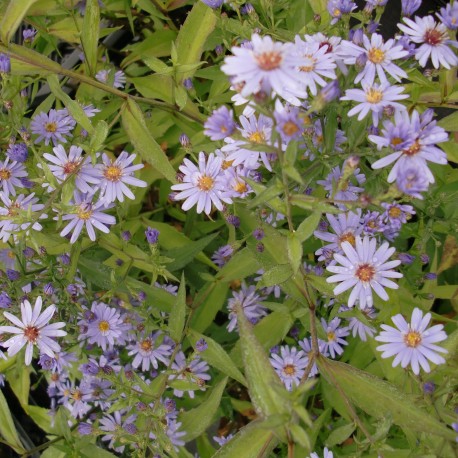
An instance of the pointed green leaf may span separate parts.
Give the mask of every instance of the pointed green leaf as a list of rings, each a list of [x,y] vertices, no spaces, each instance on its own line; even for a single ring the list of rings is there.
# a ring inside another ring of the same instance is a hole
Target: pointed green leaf
[[[188,333],[188,336],[194,348],[196,343],[200,339],[204,339],[209,347],[200,354],[201,358],[215,368],[246,386],[247,384],[246,379],[238,369],[233,361],[220,344],[209,337],[199,333],[191,329]]]
[[[273,448],[277,442],[273,434],[269,429],[265,427],[262,421],[258,420],[250,423],[246,426],[240,429],[238,433],[218,450],[213,456],[213,458],[245,458],[262,457],[267,456],[267,452]]]
[[[196,64],[200,62],[205,43],[208,37],[212,32],[215,27],[217,19],[214,11],[201,2],[196,2],[180,30],[176,42],[177,63],[181,65],[192,64]],[[194,74],[195,70],[189,70],[189,71],[178,74],[180,82]]]
[[[253,274],[261,267],[253,256],[250,250],[244,248],[236,253],[222,268],[216,278],[224,282],[228,282],[241,279]]]
[[[294,274],[296,274],[300,266],[302,261],[303,249],[302,244],[298,237],[297,237],[295,233],[289,233],[287,239],[287,248],[289,261]]]
[[[129,99],[127,105],[122,114],[122,120],[124,128],[136,150],[139,152],[143,160],[149,163],[168,180],[173,183],[176,183],[175,172],[164,152],[147,129],[143,114],[139,106],[133,100]]]
[[[262,275],[262,280],[258,283],[258,287],[268,287],[281,284],[291,278],[293,274],[291,266],[288,264],[279,264],[281,265],[276,265],[269,269]]]
[[[313,233],[317,226],[321,218],[321,212],[314,212],[301,223],[295,232],[298,239],[302,242],[306,241]]]
[[[37,0],[10,0],[7,8],[2,20],[0,24],[0,37],[2,42],[6,44],[10,41],[11,37],[13,37],[26,14],[28,10]]]
[[[26,453],[22,445],[15,427],[13,419],[11,415],[9,407],[3,394],[2,390],[0,390],[0,434],[8,444],[10,446],[19,454]]]
[[[354,423],[350,423],[339,427],[333,430],[326,440],[325,442],[328,447],[332,447],[336,445],[340,444],[350,437],[354,431],[355,431],[356,427]]]
[[[201,435],[213,422],[213,418],[218,410],[223,392],[227,382],[227,376],[217,384],[212,390],[207,398],[197,407],[187,411],[180,415],[179,418],[182,423],[181,429],[186,432],[184,439],[186,442],[194,439]]]
[[[353,367],[347,364],[319,357],[317,361],[321,374],[333,385],[338,384],[351,401],[367,413],[378,418],[392,416],[393,422],[403,428],[435,435],[454,441],[456,434],[421,407],[421,403],[417,397],[401,392],[396,386],[373,375]]]
[[[272,366],[264,349],[256,337],[253,331],[253,326],[247,319],[240,303],[236,303],[234,309],[237,316],[240,338],[240,342],[245,374],[248,383],[248,387],[251,400],[256,411],[260,416],[265,417],[285,412],[286,406],[283,398],[277,394],[284,388],[278,376]]]
[[[183,272],[182,275],[178,293],[176,297],[176,302],[170,313],[168,326],[170,335],[173,340],[178,344],[181,340],[183,331],[185,323],[186,311],[186,290],[184,274]]]
[[[87,66],[90,74],[92,77],[95,73],[97,61],[98,42],[99,38],[100,24],[100,9],[98,0],[87,0],[82,29],[81,42],[85,57],[85,62]]]

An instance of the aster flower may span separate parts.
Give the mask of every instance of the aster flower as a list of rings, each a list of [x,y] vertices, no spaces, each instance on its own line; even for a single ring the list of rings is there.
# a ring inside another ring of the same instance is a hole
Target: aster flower
[[[388,278],[401,278],[402,274],[391,270],[400,264],[400,260],[387,261],[390,256],[394,253],[395,248],[389,246],[387,242],[383,243],[378,249],[376,239],[366,236],[362,239],[358,235],[355,239],[355,248],[348,242],[344,242],[340,245],[345,255],[338,254],[334,254],[335,260],[342,266],[328,266],[327,270],[335,274],[326,279],[328,283],[340,282],[340,284],[334,288],[334,294],[337,295],[353,287],[348,300],[348,306],[353,307],[357,299],[359,299],[359,308],[373,307],[372,288],[382,300],[388,300],[388,295],[385,290],[385,287],[395,289],[399,286]]]
[[[332,25],[338,22],[341,18],[343,14],[348,14],[352,12],[357,7],[355,3],[351,1],[347,0],[328,0],[327,5],[327,9],[331,17],[332,17],[331,24]]]
[[[75,120],[70,116],[66,110],[59,110],[51,109],[48,114],[43,112],[33,117],[30,126],[31,132],[39,136],[34,143],[39,143],[44,140],[45,145],[49,145],[51,140],[56,145],[59,143],[66,143],[66,138],[64,137],[71,135],[72,132],[75,126]]]
[[[260,318],[266,315],[266,310],[261,303],[263,299],[260,295],[256,294],[256,289],[254,285],[248,287],[243,283],[240,291],[235,291],[232,293],[233,297],[229,299],[227,307],[229,312],[229,323],[227,326],[228,331],[231,332],[237,328],[237,316],[234,310],[235,306],[238,302],[241,305],[245,315],[250,322],[254,324],[260,320]]]
[[[325,447],[323,451],[323,458],[333,458],[333,452],[327,449],[329,448]],[[312,452],[309,458],[320,458],[320,457],[316,452]]]
[[[5,74],[9,74],[11,71],[11,63],[10,58],[7,54],[1,53],[0,54],[0,76]]]
[[[347,41],[342,41],[338,54],[342,57],[345,64],[354,65],[360,56],[366,56],[364,68],[357,75],[354,82],[357,83],[361,82],[363,85],[372,86],[377,75],[381,83],[388,84],[387,74],[393,77],[396,81],[400,82],[402,78],[407,78],[406,72],[392,62],[407,56],[408,52],[400,45],[395,43],[394,39],[390,39],[384,43],[382,36],[374,32],[369,39],[366,35],[362,35],[363,47],[358,46],[351,42]]]
[[[224,175],[227,181],[227,196],[231,198],[245,198],[248,194],[253,192],[252,188],[247,182],[244,178],[249,178],[253,179],[252,170],[248,168],[244,168],[242,165],[238,167],[230,167],[224,170]]]
[[[4,161],[0,161],[0,185],[3,190],[3,193],[7,196],[11,193],[14,197],[16,193],[15,187],[24,187],[23,183],[20,179],[28,176],[27,172],[23,164],[15,161],[10,162],[10,158],[8,156]]]
[[[233,55],[225,58],[225,62],[220,69],[232,78],[232,84],[242,83],[241,94],[244,98],[258,92],[262,89],[268,93],[275,91],[278,95],[286,100],[291,99],[291,94],[298,93],[300,78],[296,68],[302,65],[303,59],[297,56],[291,43],[274,42],[269,36],[261,37],[257,34],[253,34],[249,47],[232,47]]]
[[[270,357],[270,361],[276,372],[287,389],[287,390],[291,391],[293,386],[298,386],[301,379],[304,373],[309,360],[302,350],[298,351],[296,347],[291,347],[287,346],[281,346],[280,350],[281,356],[273,352]]]
[[[136,157],[135,153],[130,155],[124,151],[113,162],[104,152],[102,158],[103,164],[97,164],[100,193],[100,200],[107,204],[117,201],[123,202],[125,196],[132,200],[136,197],[127,186],[128,185],[139,187],[146,187],[147,183],[142,180],[138,179],[133,176],[133,172],[143,168],[144,164],[139,164],[131,165]]]
[[[178,447],[185,445],[185,441],[181,438],[186,435],[186,431],[181,431],[179,430],[183,423],[177,421],[176,419],[172,419],[168,418],[167,421],[166,434],[170,441],[174,447],[175,451],[178,451]]]
[[[328,324],[322,317],[321,323],[327,337],[327,341],[324,341],[324,351],[329,352],[331,357],[334,359],[336,355],[341,355],[344,351],[342,346],[348,344],[348,342],[344,340],[344,337],[348,336],[350,331],[348,327],[339,327],[341,322],[340,318],[335,317]]]
[[[416,51],[415,56],[421,66],[425,67],[430,58],[435,69],[438,69],[441,65],[448,69],[458,64],[458,58],[450,48],[449,45],[458,46],[457,42],[449,39],[448,33],[446,25],[441,23],[437,24],[432,16],[421,17],[415,16],[414,21],[405,17],[403,19],[406,24],[398,24],[399,29],[409,36],[411,41],[421,45]]]
[[[381,204],[385,211],[382,216],[386,222],[395,227],[400,228],[403,224],[407,223],[407,219],[416,213],[411,205],[401,205],[395,202],[391,203],[393,204],[383,203]]]
[[[348,330],[352,333],[353,337],[358,336],[363,342],[367,341],[367,336],[372,338],[375,332],[374,328],[369,326],[362,321],[355,317],[350,317],[348,325]],[[370,307],[362,308],[361,311],[365,317],[369,320],[373,320],[377,317],[377,313],[375,309]],[[351,310],[345,306],[344,306],[339,309],[339,312],[344,311]]]
[[[411,167],[406,170],[400,169],[396,180],[396,184],[399,190],[404,193],[411,196],[422,200],[423,196],[419,193],[426,191],[428,189],[429,183],[428,179],[424,173],[421,170],[414,167]]]
[[[227,107],[223,105],[212,113],[210,117],[207,120],[204,125],[204,134],[208,136],[211,140],[215,141],[224,139],[228,136],[232,135],[236,128],[236,124],[233,118],[233,111],[228,109]]]
[[[125,427],[126,424],[130,424],[134,423],[136,419],[136,415],[131,415],[128,417],[123,419],[122,416],[126,414],[124,410],[117,410],[110,414],[105,414],[100,420],[99,429],[104,432],[108,433],[101,437],[102,441],[108,442],[108,447],[119,453],[122,453],[126,447],[124,445],[118,446],[114,446],[119,434],[122,434],[121,430]]]
[[[321,46],[321,44],[315,41],[304,41],[296,34],[294,45],[294,50],[302,59],[298,68],[301,79],[305,90],[309,90],[312,95],[317,95],[318,92],[317,85],[322,87],[326,86],[327,82],[324,78],[331,79],[336,79],[334,53],[329,53],[327,47]]]
[[[137,368],[141,365],[141,371],[150,371],[150,365],[155,369],[158,369],[158,360],[165,364],[169,364],[169,358],[172,352],[172,347],[165,343],[161,342],[160,335],[161,334],[155,333],[148,335],[142,335],[132,343],[127,347],[129,356],[135,356],[132,362],[132,367]]]
[[[415,308],[412,313],[411,320],[408,324],[401,314],[393,316],[392,320],[396,328],[384,324],[380,327],[384,330],[374,338],[378,341],[386,343],[377,347],[377,350],[382,351],[382,358],[388,358],[396,355],[392,365],[394,367],[400,364],[403,369],[410,365],[414,373],[418,375],[420,371],[420,366],[426,372],[430,372],[430,366],[428,360],[436,364],[442,364],[446,361],[437,353],[447,353],[447,350],[435,344],[446,339],[447,335],[443,330],[443,325],[441,324],[428,328],[431,318],[430,312],[423,316],[423,312],[419,308]]]
[[[109,233],[108,226],[116,223],[115,217],[104,213],[106,203],[100,200],[95,203],[92,202],[93,196],[89,194],[81,194],[76,192],[74,198],[74,203],[72,212],[63,216],[61,220],[70,221],[64,229],[59,233],[63,237],[73,231],[70,241],[73,244],[79,237],[84,226],[91,241],[96,241],[96,236],[94,227],[105,233]]]
[[[405,170],[414,169],[425,176],[431,184],[436,180],[428,167],[427,161],[440,164],[447,164],[446,154],[435,144],[447,141],[449,136],[442,127],[438,126],[432,119],[434,112],[430,109],[421,114],[414,110],[410,117],[407,112],[395,113],[394,122],[386,121],[381,136],[369,135],[369,140],[377,144],[378,149],[389,146],[394,152],[380,159],[372,164],[372,169],[380,169],[394,162],[395,163],[388,176],[388,183],[395,181]],[[398,141],[396,136],[397,131],[400,136]]]
[[[74,176],[76,188],[83,193],[93,193],[94,189],[87,183],[97,184],[100,182],[96,171],[91,163],[90,156],[82,157],[82,148],[72,145],[70,148],[68,156],[63,145],[59,145],[53,148],[54,155],[45,152],[42,156],[50,162],[49,168],[60,184],[70,176]]]
[[[276,123],[276,129],[285,143],[294,140],[298,140],[301,138],[304,131],[304,124],[299,116],[300,112],[298,107],[284,107],[280,104],[276,104],[274,115]]]
[[[334,252],[342,253],[342,243],[346,241],[350,243],[353,247],[355,244],[355,237],[361,233],[363,229],[361,222],[361,211],[358,209],[356,213],[349,211],[345,213],[341,213],[336,216],[330,214],[326,214],[326,217],[334,233],[321,230],[314,231],[314,236],[329,243],[315,252],[319,261],[329,261]]]
[[[448,29],[452,30],[456,30],[458,27],[458,2],[454,0],[453,4],[450,2],[444,7],[440,9],[440,14],[436,13],[437,17],[440,19],[441,23],[445,24]]]
[[[15,335],[2,343],[2,346],[8,348],[8,356],[10,357],[16,354],[26,345],[25,358],[25,364],[30,365],[33,354],[34,345],[36,345],[40,351],[51,357],[55,357],[55,352],[60,352],[60,346],[53,338],[65,336],[67,333],[59,328],[65,327],[65,323],[60,322],[48,324],[52,317],[56,311],[56,305],[50,305],[41,314],[42,304],[42,298],[38,295],[33,310],[29,300],[24,300],[21,304],[21,320],[8,312],[3,313],[6,319],[7,319],[16,326],[0,326],[0,333],[10,333]]]
[[[348,112],[348,116],[352,116],[358,114],[359,121],[366,117],[369,112],[372,112],[372,120],[374,125],[377,126],[385,108],[389,106],[394,108],[395,112],[406,110],[405,106],[395,101],[408,98],[409,94],[401,94],[404,90],[403,86],[391,86],[387,83],[377,84],[371,85],[362,84],[364,90],[356,89],[347,89],[345,95],[339,100],[346,100],[359,102],[360,103]]]
[[[420,8],[422,1],[423,0],[401,0],[402,9],[401,12],[401,16],[403,17],[407,16],[408,17],[412,15]]]
[[[234,434],[231,433],[226,436],[213,436],[213,440],[221,447],[234,437]]]
[[[172,364],[172,370],[176,372],[170,376],[168,380],[187,380],[198,385],[203,390],[205,390],[205,381],[210,380],[211,376],[207,372],[209,371],[209,367],[206,362],[201,360],[199,356],[195,356],[192,360],[188,362],[183,352],[179,351],[176,356],[175,360]],[[184,391],[182,390],[174,389],[173,394],[178,397],[183,397]],[[194,398],[194,390],[190,389],[186,390],[190,398]]]
[[[299,345],[304,353],[309,360],[312,356],[313,352],[311,338],[304,338],[298,342]],[[325,357],[329,356],[328,350],[324,341],[318,338],[318,347],[319,353]],[[316,376],[319,372],[318,368],[315,361],[312,367],[309,374],[309,378]]]
[[[21,162],[21,163],[26,161],[28,156],[28,149],[26,144],[24,143],[12,143],[14,144],[10,144],[6,153],[11,161]]]
[[[119,339],[121,338],[124,331],[123,326],[123,321],[119,312],[114,308],[108,306],[104,303],[93,302],[91,309],[93,316],[87,328],[87,331],[84,336],[90,344],[95,344],[101,347],[105,351],[107,348],[112,349],[115,343],[119,343]]]
[[[232,257],[233,251],[233,249],[231,245],[224,245],[214,252],[211,258],[214,263],[219,267],[221,267],[228,262],[228,260]]]
[[[222,173],[222,159],[216,156],[212,153],[206,156],[204,152],[200,152],[198,166],[194,164],[189,160],[185,158],[184,163],[179,168],[184,175],[182,182],[172,186],[172,190],[181,191],[175,195],[174,200],[185,200],[181,208],[186,211],[197,204],[197,214],[203,211],[208,215],[211,211],[213,203],[218,210],[223,210],[223,203],[232,203],[232,200],[226,196],[226,181]]]
[[[126,77],[123,71],[119,70],[115,72],[112,77],[112,71],[109,69],[103,69],[98,72],[95,76],[97,80],[103,83],[111,86],[115,88],[124,88],[126,81]]]

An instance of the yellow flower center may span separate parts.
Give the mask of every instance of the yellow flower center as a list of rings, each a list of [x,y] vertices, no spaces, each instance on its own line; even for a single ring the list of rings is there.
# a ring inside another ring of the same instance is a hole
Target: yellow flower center
[[[77,212],[77,214],[78,218],[79,218],[86,221],[86,220],[90,219],[93,213],[93,211],[90,206],[85,205],[81,205],[83,206],[80,206]]]
[[[198,183],[197,185],[200,190],[203,191],[207,192],[211,190],[214,186],[214,179],[206,175],[204,175],[198,179]]]
[[[241,182],[237,181],[235,185],[233,187],[234,191],[240,194],[242,194],[248,191],[248,190],[247,186],[245,182]]]
[[[334,18],[335,17],[340,17],[341,13],[341,10],[337,8],[335,9],[334,9],[332,14]]]
[[[410,330],[404,337],[404,343],[409,347],[415,348],[419,346],[421,344],[422,340],[421,334],[418,332]]]
[[[4,180],[8,180],[11,176],[11,171],[7,169],[0,169],[0,179]]]
[[[370,88],[366,93],[366,98],[367,102],[374,104],[379,103],[383,98],[383,92],[379,90],[374,88]]]
[[[284,366],[283,369],[284,374],[290,376],[294,375],[296,373],[296,369],[295,366],[291,364],[288,364]]]
[[[49,123],[45,123],[44,129],[45,127],[46,132],[53,133],[55,133],[56,132],[58,127],[56,123],[54,122],[47,122]]]
[[[390,217],[395,218],[399,218],[401,216],[402,212],[398,207],[392,207],[391,209],[390,207],[389,213],[388,211]]]
[[[299,131],[299,127],[294,122],[290,121],[289,121],[285,123],[283,127],[283,132],[288,136],[292,136],[297,132]]]
[[[331,342],[335,341],[335,339],[336,337],[334,332],[332,331],[330,331],[327,333],[328,341]]]
[[[352,232],[348,232],[343,234],[339,237],[339,241],[338,243],[340,248],[342,244],[344,242],[349,242],[354,248],[355,244],[355,237],[353,233]]]
[[[283,58],[280,52],[273,51],[265,52],[254,57],[259,67],[263,70],[267,71],[271,71],[276,69],[280,67]]]
[[[385,54],[381,49],[377,48],[371,48],[368,53],[368,60],[375,64],[377,64],[383,62],[385,58]]]
[[[63,170],[64,174],[72,174],[78,167],[80,162],[78,161],[70,161],[66,163],[65,163],[63,167]]]
[[[110,165],[112,166],[105,167],[103,174],[106,179],[113,182],[117,182],[121,179],[122,175],[122,171],[119,167],[115,165]]]
[[[109,322],[105,321],[107,320],[103,320],[99,322],[98,327],[101,332],[106,332],[110,330],[110,327]]]
[[[143,351],[147,352],[151,351],[152,347],[153,347],[152,343],[150,339],[145,339],[140,343],[140,347]]]
[[[413,145],[408,148],[404,150],[403,149],[403,154],[407,155],[408,156],[413,156],[419,153],[421,149],[421,146],[418,140],[416,140]]]
[[[72,398],[76,401],[82,400],[82,394],[80,390],[74,389],[76,390],[72,390],[71,395]]]
[[[393,137],[395,138],[392,138],[391,142],[390,142],[393,147],[394,145],[394,147],[398,145],[403,142],[402,138],[398,137]]]
[[[303,56],[307,58],[308,58],[310,62],[309,65],[301,66],[299,68],[301,72],[310,72],[314,70],[315,69],[316,59],[312,57],[314,56],[308,55]]]
[[[361,264],[357,269],[355,273],[356,277],[363,282],[367,282],[371,281],[374,277],[375,275],[375,271],[374,267],[370,264],[364,263],[366,264]]]
[[[264,133],[257,131],[253,133],[248,137],[249,141],[256,143],[264,143],[265,141]]]
[[[225,170],[232,166],[232,165],[234,161],[233,160],[229,161],[225,160],[222,163],[222,169]]]

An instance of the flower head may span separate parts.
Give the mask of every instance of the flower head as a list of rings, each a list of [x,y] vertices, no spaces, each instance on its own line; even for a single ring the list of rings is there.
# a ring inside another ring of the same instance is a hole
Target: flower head
[[[72,132],[75,126],[75,120],[68,114],[67,110],[59,110],[51,109],[48,114],[42,112],[39,114],[34,116],[30,125],[31,131],[38,136],[34,143],[39,143],[44,140],[45,145],[48,145],[52,141],[56,145],[59,143],[66,143],[66,138],[64,137],[71,135]]]
[[[4,342],[2,342],[2,346],[8,348],[8,356],[12,356],[18,353],[26,344],[25,361],[25,365],[30,365],[33,354],[33,349],[35,345],[39,348],[40,352],[44,353],[51,357],[55,357],[55,352],[60,352],[60,345],[52,338],[65,336],[67,333],[59,328],[65,327],[65,323],[60,322],[48,324],[56,311],[55,305],[50,305],[41,314],[42,304],[42,298],[38,295],[33,310],[29,301],[26,300],[21,303],[21,320],[15,316],[8,312],[4,312],[4,316],[16,326],[0,326],[0,333],[10,333],[15,335]]]
[[[10,162],[10,158],[8,156],[4,161],[0,161],[0,186],[7,197],[10,193],[14,196],[16,195],[16,191],[15,187],[24,187],[23,182],[20,180],[28,175],[23,164],[19,162],[13,161]]]
[[[337,295],[353,287],[348,300],[348,306],[353,307],[358,298],[360,308],[372,307],[373,303],[372,290],[383,300],[388,300],[388,295],[385,290],[385,287],[396,289],[399,286],[388,278],[401,278],[402,274],[391,270],[400,264],[400,260],[387,261],[390,256],[394,253],[395,248],[390,248],[387,242],[383,243],[378,249],[376,239],[366,236],[362,239],[358,235],[355,239],[355,248],[347,241],[343,242],[341,246],[345,256],[338,253],[334,254],[334,259],[342,266],[328,266],[327,270],[336,274],[326,279],[328,283],[340,282],[340,284],[334,288],[334,294]]]
[[[329,352],[331,357],[335,359],[336,355],[341,355],[343,352],[343,345],[349,344],[344,339],[344,337],[348,336],[350,331],[348,327],[340,327],[341,319],[336,317],[328,323],[322,318],[321,323],[327,337],[327,341],[324,341],[324,352]]]
[[[236,124],[233,118],[233,111],[228,109],[227,107],[223,105],[212,113],[210,117],[207,120],[204,125],[204,134],[208,136],[212,141],[221,140],[228,136],[232,135],[236,128]]]
[[[308,363],[308,358],[303,351],[296,348],[285,345],[286,346],[281,346],[280,350],[281,356],[273,352],[270,357],[270,361],[276,372],[288,390],[292,391],[293,385],[298,386],[301,379],[304,374],[305,369]]]
[[[388,358],[396,355],[392,365],[394,368],[401,363],[401,367],[406,368],[409,364],[416,375],[420,373],[420,366],[426,372],[430,372],[430,367],[428,360],[436,364],[442,364],[446,361],[437,353],[447,353],[447,350],[435,344],[446,339],[447,335],[443,330],[443,325],[439,324],[428,328],[431,318],[430,312],[423,316],[423,312],[419,309],[415,308],[412,313],[411,320],[409,324],[400,313],[392,317],[392,321],[396,326],[396,328],[383,324],[381,333],[375,337],[376,341],[387,342],[376,349],[382,352],[382,358]]]

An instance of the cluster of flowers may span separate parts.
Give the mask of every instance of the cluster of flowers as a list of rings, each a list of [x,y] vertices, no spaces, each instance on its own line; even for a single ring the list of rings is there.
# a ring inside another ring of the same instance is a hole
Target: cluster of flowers
[[[144,164],[132,164],[137,156],[123,151],[117,158],[112,159],[106,154],[96,154],[93,161],[90,155],[83,155],[83,148],[71,144],[68,153],[62,144],[68,142],[66,137],[71,136],[77,124],[67,109],[56,110],[52,109],[47,113],[41,112],[31,120],[30,131],[37,136],[34,143],[47,145],[51,142],[55,145],[52,150],[53,154],[46,152],[42,155],[44,160],[37,165],[43,169],[47,178],[53,182],[43,184],[49,192],[55,191],[58,186],[61,190],[68,182],[75,188],[73,199],[70,204],[54,210],[58,215],[55,219],[69,222],[61,231],[61,236],[68,236],[71,232],[70,242],[74,244],[85,227],[89,237],[93,242],[96,238],[95,229],[108,233],[110,227],[116,223],[116,218],[105,213],[116,201],[123,202],[125,197],[135,199],[134,193],[127,186],[146,187],[146,182],[135,177],[134,172],[142,168]],[[36,184],[29,179],[26,167],[28,159],[28,147],[26,143],[12,142],[6,152],[7,158],[0,162],[0,198],[4,205],[0,207],[0,213],[3,217],[0,223],[0,238],[6,243],[11,236],[30,229],[41,230],[43,226],[37,221],[48,218],[42,211],[45,206],[40,203],[34,192],[17,195],[17,188],[30,189]],[[94,116],[98,110],[89,105],[83,108],[87,116]],[[29,134],[24,131],[22,136],[26,138]]]

